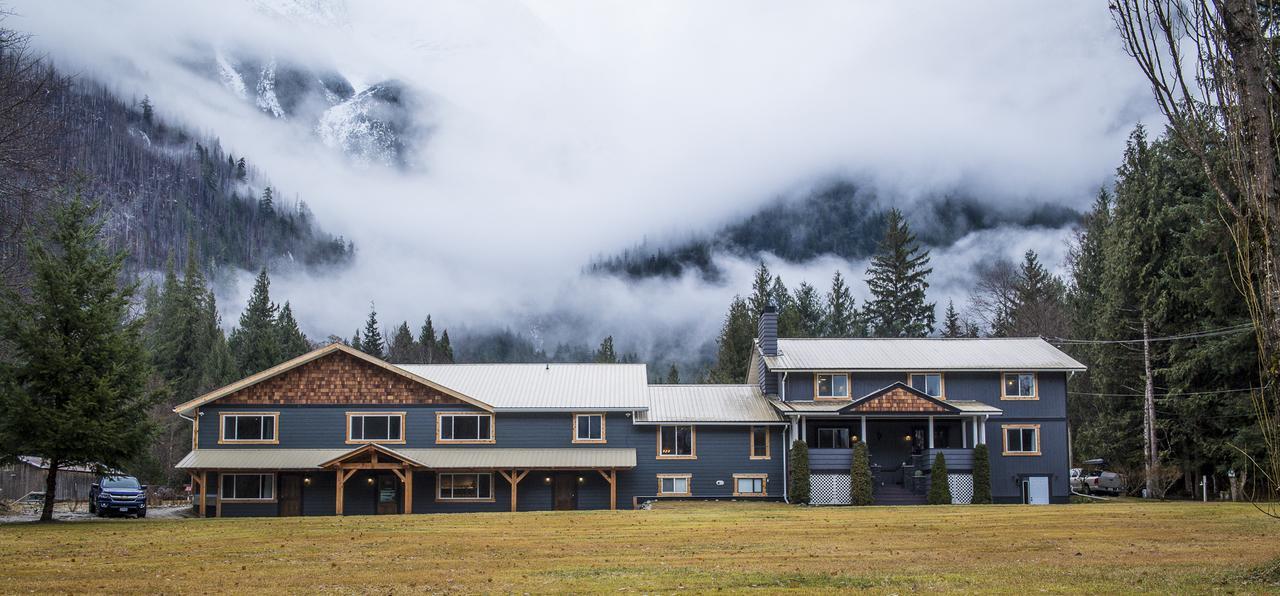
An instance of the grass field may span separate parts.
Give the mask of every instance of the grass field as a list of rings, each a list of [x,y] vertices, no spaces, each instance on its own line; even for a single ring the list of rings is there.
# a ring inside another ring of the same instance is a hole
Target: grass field
[[[634,592],[784,590],[816,592],[828,590],[1010,592],[1280,592],[1280,522],[1263,517],[1249,505],[1133,502],[1043,507],[989,506],[882,508],[804,508],[773,504],[668,504],[654,511],[463,514],[372,517],[87,522],[0,525],[0,592],[396,592],[400,591],[459,592]]]

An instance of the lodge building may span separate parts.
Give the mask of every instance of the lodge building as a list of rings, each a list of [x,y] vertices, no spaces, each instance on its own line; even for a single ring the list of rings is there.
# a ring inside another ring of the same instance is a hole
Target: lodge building
[[[866,442],[871,458],[877,504],[923,504],[934,457],[943,454],[954,503],[967,503],[972,495],[972,448],[989,442],[992,493],[996,503],[1055,503],[1067,501],[1069,461],[1066,418],[1066,379],[1084,366],[1040,339],[778,339],[775,312],[764,312],[746,385],[650,385],[644,364],[489,364],[395,365],[335,342],[175,407],[192,426],[192,451],[176,465],[191,476],[199,514],[222,516],[331,515],[629,508],[653,499],[784,499],[787,493],[789,449],[794,440],[808,444],[813,504],[848,504],[851,444]]]

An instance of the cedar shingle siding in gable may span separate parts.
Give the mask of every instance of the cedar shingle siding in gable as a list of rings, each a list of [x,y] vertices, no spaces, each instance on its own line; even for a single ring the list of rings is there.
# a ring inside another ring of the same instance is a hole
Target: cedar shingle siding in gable
[[[218,400],[218,404],[264,405],[296,404],[301,405],[396,405],[413,404],[470,405],[460,400],[341,352],[336,352],[255,384]]]
[[[912,413],[929,412],[947,413],[948,411],[945,407],[915,395],[903,388],[895,388],[857,405],[850,407],[845,411],[862,413],[875,412],[908,412]]]

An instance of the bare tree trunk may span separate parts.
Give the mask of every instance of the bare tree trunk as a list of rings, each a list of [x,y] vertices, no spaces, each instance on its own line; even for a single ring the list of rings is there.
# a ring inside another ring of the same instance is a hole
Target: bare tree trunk
[[[1156,420],[1154,404],[1154,388],[1150,355],[1149,324],[1144,315],[1143,322],[1143,354],[1145,378],[1144,405],[1144,439],[1146,484],[1148,497],[1153,498],[1157,495],[1157,481],[1156,476],[1159,465],[1158,458],[1158,448],[1156,440]]]
[[[53,521],[53,510],[56,497],[57,479],[57,475],[61,462],[55,458],[49,458],[48,463],[49,467],[45,483],[45,496],[40,521]]]

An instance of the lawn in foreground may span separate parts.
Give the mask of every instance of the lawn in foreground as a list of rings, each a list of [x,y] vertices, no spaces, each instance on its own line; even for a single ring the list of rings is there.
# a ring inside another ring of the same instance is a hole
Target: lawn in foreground
[[[1247,505],[1133,502],[1042,507],[986,506],[835,508],[794,507],[780,504],[704,503],[666,504],[652,511],[456,514],[333,518],[221,519],[0,525],[0,592],[292,592],[441,591],[486,592],[741,590],[753,589],[811,591],[835,589],[1028,592],[1033,591],[1280,591],[1276,576],[1257,573],[1280,557],[1280,522],[1266,518]]]

